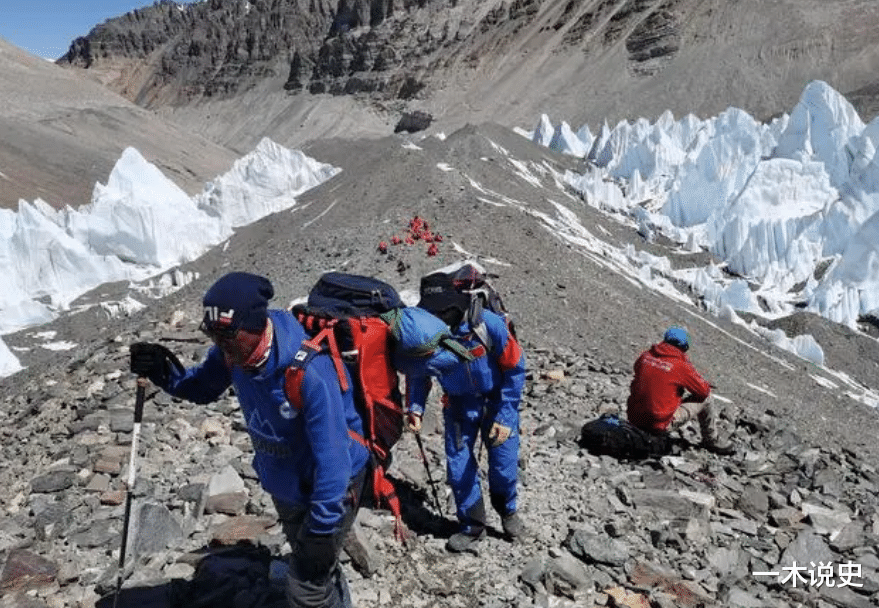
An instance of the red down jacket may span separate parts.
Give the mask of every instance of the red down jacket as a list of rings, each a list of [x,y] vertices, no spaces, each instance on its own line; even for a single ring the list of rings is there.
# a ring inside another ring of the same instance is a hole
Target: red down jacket
[[[685,391],[691,393],[696,401],[701,402],[708,398],[710,391],[709,383],[701,377],[689,360],[685,352],[673,345],[663,342],[652,346],[641,354],[634,364],[634,376],[630,388],[630,395],[627,402],[627,417],[630,422],[641,429],[653,432],[664,432],[668,427],[676,410],[681,404]]]

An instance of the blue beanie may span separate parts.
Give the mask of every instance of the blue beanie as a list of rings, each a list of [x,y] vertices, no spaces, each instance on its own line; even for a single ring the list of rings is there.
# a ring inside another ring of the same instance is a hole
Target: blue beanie
[[[244,272],[232,272],[222,277],[211,286],[205,294],[203,300],[204,311],[203,324],[208,331],[226,331],[233,332],[237,330],[262,331],[266,326],[268,302],[274,295],[273,287],[269,280],[260,276]]]
[[[665,342],[676,346],[685,352],[689,349],[690,343],[688,334],[686,330],[680,327],[671,327],[665,332],[663,340]]]

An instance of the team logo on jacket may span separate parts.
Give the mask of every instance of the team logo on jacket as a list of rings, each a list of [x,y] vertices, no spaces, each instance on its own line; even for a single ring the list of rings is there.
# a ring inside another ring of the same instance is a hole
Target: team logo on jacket
[[[645,358],[645,363],[664,372],[671,372],[673,367],[671,362],[662,360],[651,356]]]
[[[274,428],[269,420],[265,420],[260,414],[259,409],[254,409],[251,414],[248,420],[248,426],[252,435],[256,435],[266,440],[276,442],[281,441],[281,437]]]
[[[298,413],[291,405],[290,403],[285,400],[279,407],[279,413],[281,417],[287,420],[291,420],[296,417]]]

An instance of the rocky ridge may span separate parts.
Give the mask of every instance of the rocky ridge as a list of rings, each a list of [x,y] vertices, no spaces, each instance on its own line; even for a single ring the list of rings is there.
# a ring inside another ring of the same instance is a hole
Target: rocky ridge
[[[310,56],[330,27],[333,19],[332,2],[228,2],[214,1],[182,5],[168,0],[163,0],[98,25],[87,35],[73,41],[68,52],[59,62],[87,69],[101,81],[137,103],[148,107],[171,103],[181,103],[200,97],[228,96],[251,87],[255,80],[286,76],[299,60],[297,56]]]
[[[664,111],[711,116],[733,105],[764,119],[790,108],[808,81],[822,78],[866,110],[873,107],[874,73],[868,68],[879,56],[879,48],[870,33],[879,20],[875,7],[866,0],[848,0],[830,5],[812,0],[791,0],[770,3],[748,2],[746,7],[717,0],[644,0],[571,2],[559,0],[310,0],[258,0],[251,2],[220,0],[183,5],[164,0],[99,25],[73,43],[58,65],[75,67],[146,108],[164,110],[183,124],[202,121],[209,130],[221,115],[226,131],[210,132],[217,141],[228,144],[229,130],[235,132],[234,108],[262,106],[263,120],[250,122],[256,139],[278,130],[302,141],[317,136],[304,108],[319,107],[324,97],[353,96],[358,106],[374,108],[392,124],[403,111],[422,110],[438,118],[437,130],[454,130],[469,122],[497,121],[509,126],[536,121],[541,112],[550,112],[576,126],[658,115]]]

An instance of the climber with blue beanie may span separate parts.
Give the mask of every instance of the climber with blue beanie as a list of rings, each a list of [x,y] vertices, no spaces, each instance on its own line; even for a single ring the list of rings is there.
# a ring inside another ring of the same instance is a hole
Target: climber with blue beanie
[[[688,358],[687,352],[690,347],[690,336],[683,327],[673,326],[665,332],[662,342],[653,345],[639,356],[634,365],[634,374],[627,403],[627,418],[634,426],[651,433],[666,433],[677,430],[692,420],[698,420],[702,436],[702,445],[712,452],[723,455],[733,454],[735,450],[731,442],[719,439],[716,406],[710,398],[711,386],[696,370]]]
[[[254,447],[253,467],[263,488],[272,496],[282,526],[292,548],[286,593],[290,608],[341,608],[351,606],[347,583],[338,565],[338,555],[355,517],[366,476],[368,452],[351,434],[363,435],[362,421],[355,410],[352,391],[341,392],[335,367],[328,354],[318,354],[310,363],[301,385],[301,409],[291,405],[285,374],[307,333],[290,312],[267,308],[275,290],[267,278],[244,272],[233,272],[220,277],[203,296],[203,317],[200,328],[213,342],[202,362],[186,369],[166,347],[152,343],[135,343],[130,346],[132,372],[148,379],[172,395],[200,404],[214,402],[233,386]]]

